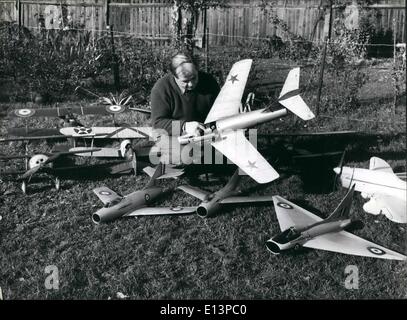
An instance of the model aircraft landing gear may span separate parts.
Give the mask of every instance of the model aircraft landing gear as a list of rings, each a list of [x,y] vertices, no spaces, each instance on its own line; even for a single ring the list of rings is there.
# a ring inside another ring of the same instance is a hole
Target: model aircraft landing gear
[[[54,180],[56,190],[59,191],[60,189],[61,183],[59,178],[55,178],[55,182]]]
[[[27,189],[27,185],[25,181],[23,181],[21,185],[21,189],[24,194],[26,194]]]

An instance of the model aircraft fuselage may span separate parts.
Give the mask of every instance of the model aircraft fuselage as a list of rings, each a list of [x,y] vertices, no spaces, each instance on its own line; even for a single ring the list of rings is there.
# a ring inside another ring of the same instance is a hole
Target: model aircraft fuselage
[[[196,210],[196,212],[199,216],[204,217],[212,216],[219,212],[221,210],[222,206],[221,201],[229,197],[234,196],[239,194],[238,192],[234,190],[222,189],[212,194],[209,194],[198,206]]]
[[[340,167],[334,168],[335,173],[337,174],[343,187],[348,187],[353,183],[355,186],[355,190],[360,192],[363,198],[371,199],[363,205],[363,209],[368,213],[376,215],[383,214],[389,219],[397,223],[407,223],[407,211],[406,207],[407,199],[406,182],[394,173],[389,164],[385,161],[376,157],[371,157],[370,162],[369,169],[362,168]]]
[[[206,141],[213,141],[221,137],[223,132],[233,131],[234,130],[247,129],[283,116],[287,115],[287,109],[282,109],[272,112],[265,108],[258,110],[252,111],[224,118],[214,122],[205,125],[206,128],[203,135],[198,137],[190,135],[186,136],[182,136],[179,140],[181,144],[185,144],[193,142]]]
[[[302,229],[298,228],[292,227],[284,231],[278,235],[268,240],[266,243],[267,248],[274,254],[279,254],[281,251],[286,250],[293,248],[297,248],[301,246],[306,242],[314,238],[325,234],[339,232],[348,228],[354,223],[359,223],[346,218],[345,220],[342,220],[327,222],[324,221],[313,224],[308,227]]]
[[[134,211],[140,208],[147,206],[151,202],[155,201],[162,192],[163,188],[159,187],[149,187],[151,188],[136,191],[120,198],[117,198],[105,204],[103,208],[99,209],[97,212],[92,215],[92,220],[96,223],[105,222],[116,219]],[[109,192],[107,191],[100,191],[103,192]]]
[[[226,185],[218,191],[211,193],[186,185],[179,186],[178,188],[191,195],[201,200],[201,203],[196,208],[196,213],[202,217],[209,217],[214,215],[220,211],[225,204],[251,203],[272,201],[272,196],[242,196],[240,191],[236,190],[241,178],[239,174],[239,169],[237,169],[234,174]]]
[[[355,184],[355,190],[361,192],[364,198],[370,198],[371,195],[377,193],[388,195],[406,200],[406,182],[402,180],[395,175],[387,172],[375,171],[369,169],[359,168],[343,167],[342,172],[340,176],[340,180],[343,187],[349,188],[351,184]],[[338,175],[340,172],[340,168],[335,168],[334,170]]]

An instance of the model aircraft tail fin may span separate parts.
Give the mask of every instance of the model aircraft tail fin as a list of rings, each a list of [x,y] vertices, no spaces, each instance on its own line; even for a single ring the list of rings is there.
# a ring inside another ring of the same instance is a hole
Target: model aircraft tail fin
[[[155,185],[155,183],[158,177],[162,176],[165,172],[165,166],[164,164],[160,162],[155,169],[155,170],[152,174],[152,171],[146,168],[142,169],[151,177],[150,179],[146,186],[145,185],[144,189],[149,188]]]
[[[299,85],[300,67],[291,70],[288,75],[285,82],[279,97],[277,101],[286,108],[295,114],[303,120],[309,120],[315,117],[311,110],[300,96]]]
[[[338,206],[331,214],[326,220],[341,220],[348,219],[353,199],[353,195],[355,187],[354,183],[351,188],[343,199]]]
[[[239,184],[241,180],[242,175],[239,175],[239,168],[237,168],[234,173],[233,175],[228,182],[223,188],[224,189],[231,190],[235,190]]]
[[[175,179],[182,175],[185,171],[182,169],[176,169],[162,163],[159,163],[159,164],[155,169],[149,166],[144,168],[143,171],[148,174],[151,178],[149,182],[146,186],[145,188],[147,188],[154,185],[155,181],[158,179],[174,178]]]

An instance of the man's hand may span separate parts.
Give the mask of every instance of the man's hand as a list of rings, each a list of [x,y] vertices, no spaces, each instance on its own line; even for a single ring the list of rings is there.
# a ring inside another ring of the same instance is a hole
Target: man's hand
[[[199,122],[195,121],[191,121],[189,122],[185,122],[183,128],[184,126],[184,134],[199,136],[203,134],[205,128],[203,124]]]

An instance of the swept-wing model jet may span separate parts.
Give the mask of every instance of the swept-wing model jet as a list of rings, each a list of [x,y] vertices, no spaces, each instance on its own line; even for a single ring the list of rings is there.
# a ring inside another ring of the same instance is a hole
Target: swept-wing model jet
[[[214,193],[211,193],[192,186],[186,185],[179,186],[178,189],[182,190],[187,193],[201,200],[201,204],[196,207],[196,213],[202,217],[208,217],[212,216],[221,210],[224,205],[235,204],[267,202],[272,201],[272,196],[244,196],[241,192],[236,190],[240,181],[241,177],[239,174],[239,170],[237,169],[232,177],[226,185],[221,189]]]
[[[279,97],[275,104],[280,104],[285,107],[276,111],[271,111],[271,107],[243,113],[238,113],[241,106],[241,101],[251,66],[253,60],[248,59],[237,62],[233,65],[222,88],[213,105],[204,123],[206,127],[202,136],[186,135],[178,137],[180,144],[186,144],[192,142],[209,141],[211,145],[239,167],[243,171],[254,179],[257,183],[267,183],[277,179],[279,175],[247,139],[244,134],[244,130],[254,126],[286,115],[288,110],[294,113],[302,119],[307,120],[314,118],[314,115],[299,94],[299,68],[292,69],[288,75]]]
[[[406,197],[407,199],[406,182],[395,174],[389,164],[385,161],[377,157],[372,157],[370,160],[369,169],[345,167],[341,165],[333,169],[340,180],[343,187],[348,187],[352,184],[355,184],[355,190],[360,192],[363,198],[371,199],[363,205],[363,209],[368,213],[376,215],[383,214],[389,219],[398,223],[407,223],[407,218]]]
[[[361,229],[364,224],[360,221],[352,221],[349,216],[354,190],[354,184],[339,205],[328,218],[323,219],[279,196],[273,196],[274,205],[281,231],[281,233],[273,237],[266,242],[266,248],[274,254],[278,254],[282,251],[293,248],[298,250],[301,246],[311,248],[347,254],[385,259],[406,260],[406,256],[361,238],[349,232],[354,230]]]
[[[195,212],[195,207],[147,207],[163,194],[164,188],[156,185],[155,183],[158,178],[171,177],[171,175],[166,176],[165,170],[165,166],[160,163],[156,168],[156,169],[150,180],[145,187],[141,190],[136,191],[125,196],[120,195],[106,187],[95,188],[93,191],[99,198],[104,203],[104,207],[100,209],[92,215],[93,222],[97,223],[106,222],[121,217],[153,215],[164,215],[185,214]]]

